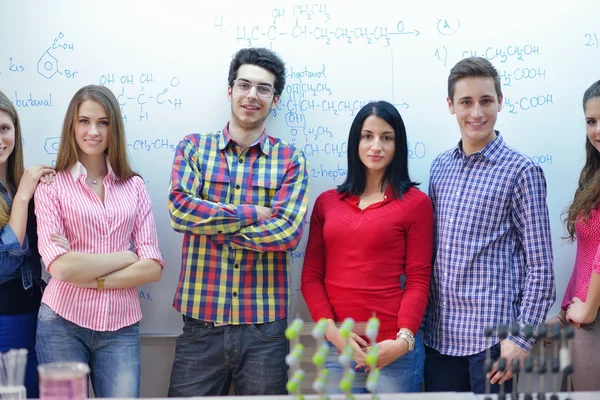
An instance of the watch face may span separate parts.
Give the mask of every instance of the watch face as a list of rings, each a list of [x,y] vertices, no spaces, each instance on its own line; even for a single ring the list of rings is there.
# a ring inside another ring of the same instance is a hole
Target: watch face
[[[397,338],[402,339],[406,341],[408,345],[408,351],[412,351],[414,347],[415,342],[414,337],[413,337],[408,333],[404,331],[400,331],[397,336]]]

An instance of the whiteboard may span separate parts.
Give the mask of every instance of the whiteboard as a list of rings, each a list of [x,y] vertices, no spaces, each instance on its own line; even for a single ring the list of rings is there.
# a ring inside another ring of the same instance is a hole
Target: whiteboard
[[[171,306],[179,275],[182,237],[171,229],[167,207],[167,192],[175,145],[188,133],[222,130],[229,118],[230,106],[227,97],[227,68],[235,50],[249,46],[270,47],[281,55],[287,66],[287,83],[282,99],[268,123],[268,132],[303,149],[309,161],[311,206],[318,194],[343,182],[346,171],[346,140],[354,114],[369,100],[388,100],[397,106],[404,118],[409,138],[411,177],[427,190],[429,168],[434,156],[458,143],[459,129],[446,104],[446,83],[450,68],[464,56],[486,56],[501,72],[505,101],[496,126],[509,144],[530,156],[543,167],[548,182],[548,203],[552,224],[558,303],[564,292],[574,260],[574,247],[560,238],[566,234],[560,214],[570,202],[584,158],[585,131],[581,100],[584,90],[600,76],[600,1],[586,0],[568,2],[507,0],[501,2],[372,0],[368,2],[338,1],[180,1],[0,1],[3,33],[0,37],[0,87],[17,107],[23,125],[26,165],[54,162],[64,115],[69,101],[78,88],[88,84],[103,84],[114,92],[122,106],[131,158],[137,171],[145,178],[152,201],[161,247],[166,263],[162,281],[139,288],[144,317],[140,327],[143,335],[171,336],[180,333],[183,319]],[[310,318],[298,290],[308,225],[300,247],[291,254],[292,314]]]

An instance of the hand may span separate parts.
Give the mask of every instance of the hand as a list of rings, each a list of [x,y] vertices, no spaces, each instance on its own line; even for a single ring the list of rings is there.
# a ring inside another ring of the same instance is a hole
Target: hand
[[[54,181],[55,171],[52,171],[52,172],[41,176],[40,181],[41,183],[48,184],[52,184]]]
[[[377,368],[380,369],[390,364],[400,357],[408,353],[408,344],[405,340],[399,339],[393,340],[389,339],[378,343],[379,349],[379,355],[377,364]],[[368,353],[369,348],[367,348],[366,351]],[[364,368],[364,365],[360,366]]]
[[[557,325],[562,329],[564,329],[566,325],[566,311],[561,309],[558,315],[550,318],[546,319],[545,324],[548,328],[550,332],[554,326]],[[553,343],[551,338],[544,338],[543,343],[544,347],[551,345]]]
[[[259,221],[263,221],[271,218],[272,216],[272,209],[267,207],[256,205],[255,204],[255,208],[257,212]]]
[[[581,301],[578,297],[574,297],[571,302],[567,309],[566,314],[566,320],[574,326],[580,329],[580,325],[589,323],[594,322],[598,312],[598,310],[591,310],[587,307],[585,302]]]
[[[367,342],[356,333],[352,332],[349,339],[348,344],[353,347],[354,351],[353,360],[359,365],[365,365]],[[325,334],[326,339],[330,341],[337,349],[339,355],[344,350],[346,343],[344,339],[340,336],[339,329],[332,320],[328,320],[328,325]]]
[[[51,240],[55,243],[60,247],[69,252],[71,251],[70,244],[69,240],[65,237],[61,235],[57,234],[51,234]]]
[[[27,202],[31,199],[33,195],[38,183],[43,176],[52,175],[56,172],[52,167],[39,165],[26,169],[23,174],[20,181],[15,198],[17,198]]]
[[[496,383],[501,384],[509,380],[513,377],[513,373],[510,367],[512,360],[516,358],[520,360],[521,366],[528,353],[528,352],[522,349],[517,345],[511,342],[507,339],[501,340],[501,352],[500,356],[506,360],[507,369],[503,372],[498,371],[498,362],[494,363],[491,372],[486,376],[491,377],[490,381],[491,385]]]

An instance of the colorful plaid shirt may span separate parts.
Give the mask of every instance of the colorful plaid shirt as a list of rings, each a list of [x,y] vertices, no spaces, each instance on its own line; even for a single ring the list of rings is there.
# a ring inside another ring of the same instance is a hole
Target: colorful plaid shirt
[[[526,324],[538,325],[543,323],[549,309],[555,300],[552,248],[549,219],[546,201],[546,184],[542,169],[525,156],[506,145],[498,132],[498,137],[479,151],[466,157],[460,145],[439,155],[432,163],[429,192],[434,208],[436,249],[429,302],[424,322],[424,339],[427,345],[446,355],[465,356],[478,353],[501,341],[496,334],[489,339],[484,336],[484,328],[517,322],[522,328]],[[508,336],[509,340],[525,350],[531,350],[534,340],[524,340],[522,329],[519,336]]]
[[[180,142],[176,150],[170,185],[169,206],[172,227],[179,232],[184,233],[181,274],[174,300],[174,307],[183,314],[198,319],[217,323],[246,324],[270,322],[287,317],[289,296],[289,262],[287,253],[295,249],[301,240],[308,201],[308,173],[304,154],[294,147],[264,132],[255,144],[245,149],[231,139],[226,126],[222,132],[188,135]],[[259,222],[255,205],[271,207],[272,218]]]

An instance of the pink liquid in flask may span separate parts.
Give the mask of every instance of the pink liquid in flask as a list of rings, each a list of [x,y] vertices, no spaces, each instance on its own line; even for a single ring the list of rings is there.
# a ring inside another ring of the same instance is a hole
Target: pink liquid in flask
[[[38,366],[39,377],[40,381],[40,400],[83,400],[88,398],[87,379],[89,368],[86,364],[75,362],[67,362],[63,363],[57,363],[43,364]]]

